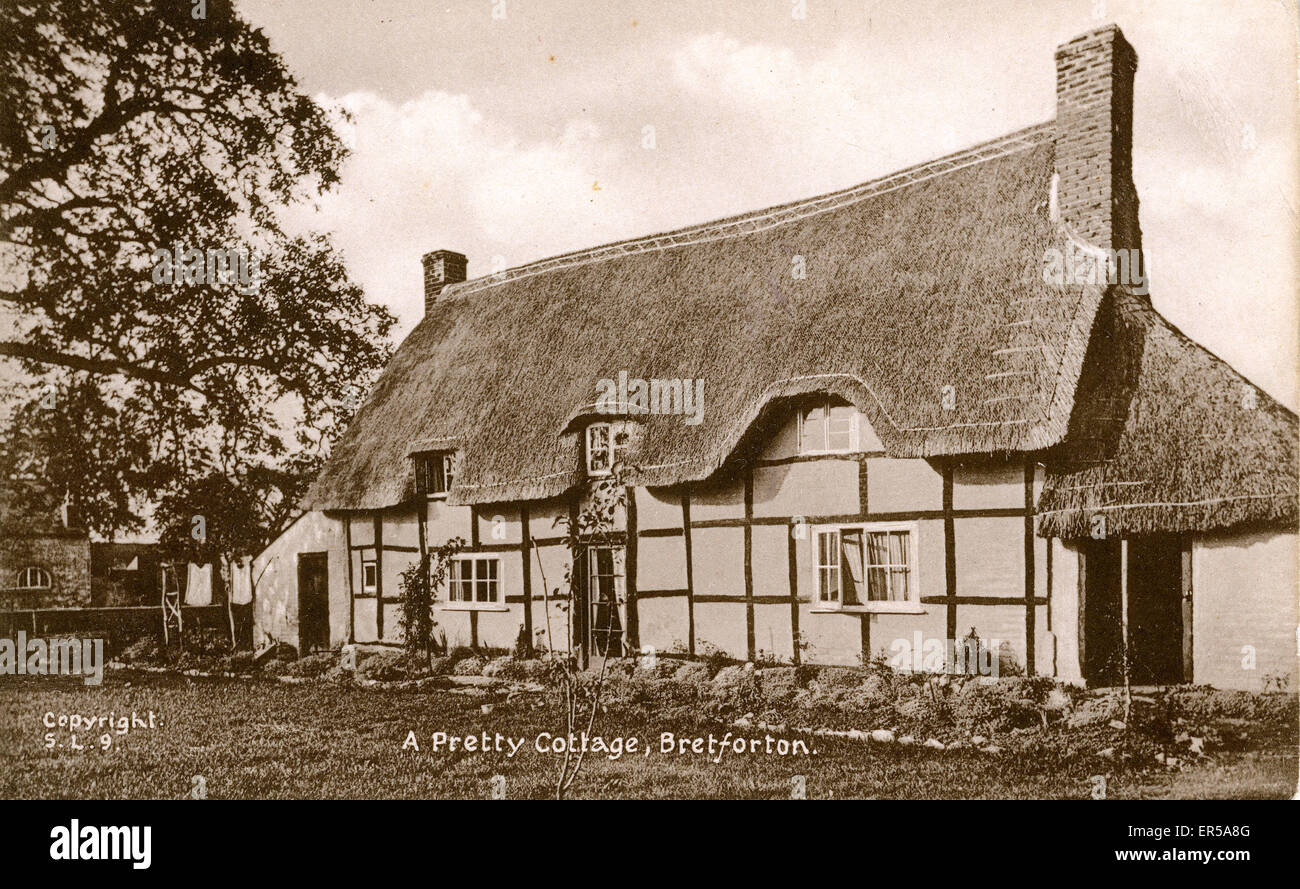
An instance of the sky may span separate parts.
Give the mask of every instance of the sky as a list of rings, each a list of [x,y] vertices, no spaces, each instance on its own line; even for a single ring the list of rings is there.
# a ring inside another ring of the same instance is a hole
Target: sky
[[[402,337],[423,314],[421,254],[442,247],[467,254],[471,278],[555,254],[705,221],[850,186],[1055,116],[1054,47],[1097,25],[1116,22],[1139,54],[1135,102],[1134,169],[1154,307],[1292,410],[1299,406],[1300,157],[1296,3],[1271,0],[1117,2],[1113,0],[1005,0],[886,3],[869,0],[601,0],[235,0],[245,18],[264,30],[306,90],[328,107],[352,113],[337,125],[352,150],[338,188],[298,215],[304,223],[333,232],[354,278],[399,316]]]

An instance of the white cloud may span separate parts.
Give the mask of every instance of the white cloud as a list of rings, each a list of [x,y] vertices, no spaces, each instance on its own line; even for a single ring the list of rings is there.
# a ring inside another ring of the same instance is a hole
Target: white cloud
[[[471,276],[488,272],[492,256],[503,255],[511,265],[589,244],[592,237],[621,226],[617,199],[607,199],[601,181],[620,167],[620,148],[604,137],[596,121],[572,120],[550,141],[525,143],[490,122],[466,97],[431,91],[400,105],[365,91],[340,97],[318,96],[324,105],[349,111],[352,121],[337,120],[338,130],[353,152],[342,170],[342,185],[319,201],[319,214],[295,213],[296,222],[332,230],[355,278],[365,287],[370,298],[392,307],[407,330],[423,313],[419,257],[432,248],[456,249],[470,256]]]

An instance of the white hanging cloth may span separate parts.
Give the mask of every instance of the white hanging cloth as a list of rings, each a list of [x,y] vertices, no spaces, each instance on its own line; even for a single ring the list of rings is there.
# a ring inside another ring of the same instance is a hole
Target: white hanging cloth
[[[252,602],[252,584],[251,580],[252,560],[246,557],[232,565],[231,604],[248,604]]]
[[[185,604],[191,606],[204,606],[212,604],[212,582],[211,565],[196,565],[191,562],[188,566],[188,580],[185,593]]]

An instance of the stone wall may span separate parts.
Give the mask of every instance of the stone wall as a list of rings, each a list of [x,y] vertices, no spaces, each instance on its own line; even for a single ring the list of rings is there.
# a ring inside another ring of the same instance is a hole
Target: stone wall
[[[90,540],[84,536],[24,536],[3,538],[0,543],[0,603],[6,608],[24,608],[87,607],[91,605]],[[38,566],[50,573],[52,581],[51,590],[36,597],[18,594],[14,589],[19,571],[30,566]]]

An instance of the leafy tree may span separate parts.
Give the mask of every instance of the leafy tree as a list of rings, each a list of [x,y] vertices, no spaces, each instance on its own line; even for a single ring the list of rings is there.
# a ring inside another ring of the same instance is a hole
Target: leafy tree
[[[161,526],[184,529],[195,515],[242,509],[221,530],[208,521],[208,536],[242,546],[276,528],[389,354],[390,312],[366,302],[327,236],[288,230],[285,211],[336,185],[345,152],[325,110],[304,94],[261,32],[240,19],[226,1],[120,0],[89,5],[77,0],[0,3],[0,315],[14,321],[0,339],[0,375],[10,379],[5,458],[58,488],[91,529],[107,536],[144,526],[151,504],[159,504]],[[258,499],[272,489],[271,506]]]

